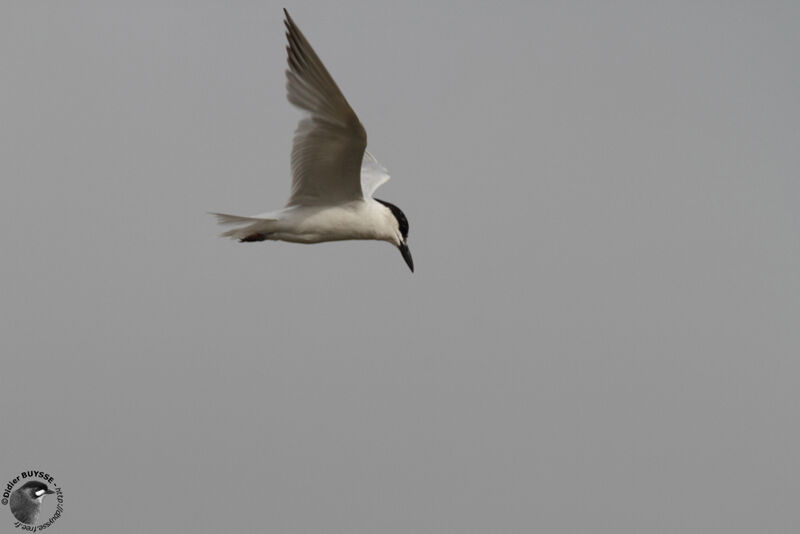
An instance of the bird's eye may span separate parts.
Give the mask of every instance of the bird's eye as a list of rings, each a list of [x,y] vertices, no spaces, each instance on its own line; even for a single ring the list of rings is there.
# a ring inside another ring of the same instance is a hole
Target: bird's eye
[[[45,493],[45,491],[41,489],[39,491],[38,489],[35,493],[37,497],[40,496]]]

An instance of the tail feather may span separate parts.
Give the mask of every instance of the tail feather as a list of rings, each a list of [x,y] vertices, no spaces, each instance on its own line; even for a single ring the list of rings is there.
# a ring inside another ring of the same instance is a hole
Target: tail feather
[[[216,216],[218,224],[225,225],[251,223],[255,221],[265,220],[257,217],[252,217],[242,216],[220,213],[210,212],[210,214]]]
[[[245,224],[246,225],[223,232],[219,237],[226,237],[238,240],[241,242],[251,242],[262,241],[268,239],[275,219],[259,217],[249,217],[218,213],[211,213],[217,217],[218,223],[222,225]]]

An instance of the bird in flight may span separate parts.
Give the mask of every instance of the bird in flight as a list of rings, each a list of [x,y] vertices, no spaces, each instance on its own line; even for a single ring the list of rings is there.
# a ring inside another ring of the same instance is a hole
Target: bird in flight
[[[275,240],[305,244],[356,239],[385,241],[397,247],[409,268],[414,271],[413,260],[407,243],[409,226],[404,213],[395,205],[373,197],[375,190],[390,178],[386,169],[366,150],[367,140],[366,131],[328,71],[288,13],[284,8],[289,67],[286,71],[287,98],[290,102],[307,113],[299,123],[294,135],[291,157],[292,185],[290,197],[284,209],[252,216],[241,216],[214,212],[220,224],[238,226],[220,235],[244,242]]]

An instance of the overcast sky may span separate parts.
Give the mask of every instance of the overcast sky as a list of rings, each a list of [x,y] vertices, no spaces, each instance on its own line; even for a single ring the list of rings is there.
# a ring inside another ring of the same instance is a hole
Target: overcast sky
[[[377,195],[400,206],[408,217],[416,272],[411,275],[396,248],[376,242],[238,244],[224,239],[208,210],[247,214],[280,208],[288,197],[290,140],[300,113],[285,100],[282,5],[269,2],[5,2],[0,3],[0,400],[0,477],[3,483],[25,468],[49,471],[65,490],[64,516],[51,528],[54,534],[87,532],[462,533],[796,533],[800,527],[800,214],[800,5],[793,2],[467,2],[299,2],[286,5],[366,126],[370,149],[393,176]],[[0,510],[0,525],[13,525],[9,510]]]

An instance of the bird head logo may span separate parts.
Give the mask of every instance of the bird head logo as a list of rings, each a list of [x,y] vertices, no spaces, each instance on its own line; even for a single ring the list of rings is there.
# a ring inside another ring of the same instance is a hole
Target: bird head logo
[[[42,502],[45,496],[56,493],[44,483],[38,480],[34,480],[25,483],[11,494],[9,503],[11,511],[15,518],[23,523],[30,524],[35,524],[38,518]]]

